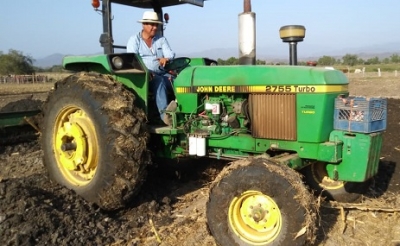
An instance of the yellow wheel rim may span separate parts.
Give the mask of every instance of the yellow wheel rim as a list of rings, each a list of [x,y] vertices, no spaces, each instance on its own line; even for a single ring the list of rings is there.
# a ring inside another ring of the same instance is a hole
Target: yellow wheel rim
[[[330,178],[329,178],[328,174],[326,170],[326,165],[323,163],[313,163],[311,167],[312,175],[313,179],[318,183],[320,187],[326,190],[331,190],[340,189],[344,187],[345,182],[341,181],[336,181]]]
[[[249,244],[254,245],[265,245],[275,240],[280,233],[282,225],[282,215],[275,201],[270,197],[262,193],[263,192],[249,190],[241,194],[240,196],[233,199],[230,204],[228,214],[229,225],[232,230],[240,239]]]
[[[53,132],[53,145],[57,166],[66,180],[73,185],[80,186],[85,186],[92,180],[96,172],[99,152],[98,142],[94,125],[89,116],[80,108],[73,106],[67,106],[62,109],[56,117]]]

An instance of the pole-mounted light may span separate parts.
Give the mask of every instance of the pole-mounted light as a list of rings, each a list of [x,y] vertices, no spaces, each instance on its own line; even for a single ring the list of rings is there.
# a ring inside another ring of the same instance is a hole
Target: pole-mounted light
[[[100,0],[92,0],[92,4],[93,8],[98,9],[100,6]]]

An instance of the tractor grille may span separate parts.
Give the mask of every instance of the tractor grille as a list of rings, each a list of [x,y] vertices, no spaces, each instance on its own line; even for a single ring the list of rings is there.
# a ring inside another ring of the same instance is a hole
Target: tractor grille
[[[250,104],[252,131],[252,136],[258,138],[278,139],[287,140],[297,140],[296,123],[296,94],[250,94]]]

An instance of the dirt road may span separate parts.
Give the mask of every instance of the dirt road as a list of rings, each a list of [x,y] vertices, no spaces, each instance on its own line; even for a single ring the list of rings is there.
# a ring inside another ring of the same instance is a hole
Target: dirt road
[[[199,159],[194,162],[164,163],[156,163],[150,167],[148,178],[137,198],[125,209],[113,212],[106,212],[91,204],[87,203],[72,192],[49,181],[42,164],[42,152],[36,136],[28,129],[20,128],[16,131],[9,130],[0,132],[2,138],[15,139],[12,143],[0,145],[0,245],[215,245],[215,241],[209,233],[206,224],[204,207],[211,182],[227,162]],[[356,206],[365,209],[344,208],[342,214],[340,209],[321,206],[316,245],[400,245],[400,142],[398,131],[400,120],[400,100],[391,98],[388,102],[388,126],[385,134],[379,170],[373,184],[361,203]],[[389,90],[391,94],[400,95],[400,87],[390,80],[378,87],[372,85],[368,86],[363,81],[351,80],[350,89],[358,95],[374,96]],[[16,139],[14,135],[26,132],[30,141]],[[385,207],[387,211],[377,210]]]

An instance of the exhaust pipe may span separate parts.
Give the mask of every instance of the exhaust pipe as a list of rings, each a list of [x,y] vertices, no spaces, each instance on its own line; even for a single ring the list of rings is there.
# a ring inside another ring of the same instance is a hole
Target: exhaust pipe
[[[280,31],[280,38],[281,38],[283,42],[289,43],[289,60],[290,60],[289,64],[292,65],[297,65],[297,44],[298,42],[302,42],[305,36],[305,27],[301,25],[288,25],[280,28],[279,33]]]
[[[251,12],[251,0],[244,0],[244,12],[239,15],[239,65],[256,65],[256,27],[255,22],[256,16],[254,12]]]

